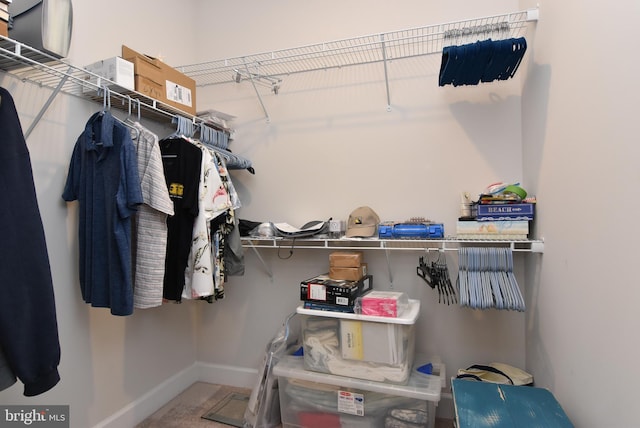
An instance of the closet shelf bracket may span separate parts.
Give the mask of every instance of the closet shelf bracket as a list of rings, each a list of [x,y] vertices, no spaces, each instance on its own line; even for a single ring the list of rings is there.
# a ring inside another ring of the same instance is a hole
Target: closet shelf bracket
[[[69,68],[67,73],[60,80],[60,81],[51,94],[26,131],[25,130],[24,137],[26,141],[32,132],[44,115],[50,106],[53,101],[61,90],[68,78],[68,73],[72,70]]]
[[[249,77],[260,104],[265,115],[265,117],[268,124],[270,121],[270,117],[267,111],[261,96],[257,88],[253,74],[249,72],[249,70],[246,62],[244,62],[244,66],[245,70]]]
[[[388,74],[386,49],[385,45],[384,34],[381,34],[380,37],[382,54],[384,69],[384,74],[386,91],[387,101],[387,111],[390,112],[391,110],[390,92]]]
[[[258,249],[251,240],[247,240],[249,241],[242,241],[246,243],[247,243],[249,247],[253,250],[259,260],[267,272],[270,279],[273,280],[273,273],[272,271],[261,255]]]
[[[389,285],[390,289],[393,289],[394,287],[393,274],[391,264],[390,255],[390,251],[385,242],[382,242],[382,245],[385,251],[385,254],[387,263],[387,267],[389,279]]]

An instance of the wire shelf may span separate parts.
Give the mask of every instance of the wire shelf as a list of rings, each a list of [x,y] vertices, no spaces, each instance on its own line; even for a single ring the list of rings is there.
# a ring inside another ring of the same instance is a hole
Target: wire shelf
[[[391,61],[433,54],[441,52],[446,40],[455,43],[467,43],[484,38],[525,37],[528,22],[537,20],[537,9],[504,14],[402,30],[279,50],[176,67],[182,72],[195,80],[197,86],[204,86],[236,82],[248,79],[248,73],[255,78],[281,78],[291,74]]]
[[[542,253],[544,249],[544,241],[537,240],[459,239],[455,237],[449,237],[445,239],[379,239],[375,238],[365,239],[331,238],[285,238],[279,237],[267,238],[241,237],[242,245],[248,248],[280,248],[350,250],[363,250],[368,249],[375,250],[412,251],[447,250],[456,251],[461,247],[467,246],[484,247],[507,247],[516,252]]]
[[[15,40],[0,36],[0,70],[4,71],[23,81],[28,81],[47,88],[67,94],[80,97],[101,103],[104,99],[104,87],[116,88],[116,83],[81,68],[71,65],[66,61],[47,54]],[[140,111],[142,116],[160,122],[171,122],[175,116],[192,117],[186,113],[147,96],[141,93],[119,87],[115,89],[109,89],[109,94],[112,99],[110,105],[115,108],[126,110],[131,109],[136,112]],[[115,98],[120,102],[114,102]]]

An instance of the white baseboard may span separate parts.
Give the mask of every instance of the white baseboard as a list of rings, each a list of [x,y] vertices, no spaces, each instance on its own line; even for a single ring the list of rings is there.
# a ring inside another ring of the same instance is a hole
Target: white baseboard
[[[233,366],[197,362],[182,370],[163,382],[134,401],[107,418],[97,424],[92,428],[120,428],[133,427],[152,414],[161,407],[197,381],[247,388],[252,388],[257,380],[257,370]]]
[[[258,371],[255,369],[226,365],[197,362],[196,365],[198,369],[198,380],[204,382],[246,388],[253,388],[257,381]]]

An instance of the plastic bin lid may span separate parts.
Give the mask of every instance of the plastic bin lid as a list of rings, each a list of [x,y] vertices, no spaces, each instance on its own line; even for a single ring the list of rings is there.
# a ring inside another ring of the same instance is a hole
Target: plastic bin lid
[[[383,393],[389,395],[399,396],[413,398],[425,401],[439,402],[443,383],[441,377],[445,375],[444,370],[442,370],[440,376],[428,375],[416,373],[412,372],[407,384],[401,385],[372,381],[311,371],[304,368],[303,357],[285,356],[273,367],[273,375],[348,388],[353,388],[368,391]]]
[[[414,324],[419,316],[420,310],[420,300],[409,299],[409,303],[407,308],[400,317],[389,317],[366,315],[357,314],[334,311],[328,311],[309,309],[304,308],[304,304],[301,304],[296,311],[299,314],[320,316],[345,319],[367,321],[388,323],[397,324]]]

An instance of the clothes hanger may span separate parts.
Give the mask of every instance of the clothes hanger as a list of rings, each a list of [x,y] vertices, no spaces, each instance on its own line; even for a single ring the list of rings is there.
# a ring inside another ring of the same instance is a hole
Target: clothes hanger
[[[132,123],[134,123],[133,119],[131,119],[132,111],[132,101],[133,101],[130,95],[127,94],[126,96],[128,104],[128,114],[126,118],[125,117],[125,122]],[[123,102],[124,104],[124,100],[123,98]]]
[[[111,96],[109,88],[105,85],[103,88],[104,92],[103,93],[103,108],[100,114],[106,114],[106,113],[110,114],[113,119],[118,122],[135,132],[133,139],[138,139],[140,131],[132,125],[120,119],[114,115],[110,113],[111,107]]]
[[[110,91],[108,87],[107,86],[103,86],[103,105],[102,109],[100,113],[103,114],[109,111],[111,106],[110,103]]]

